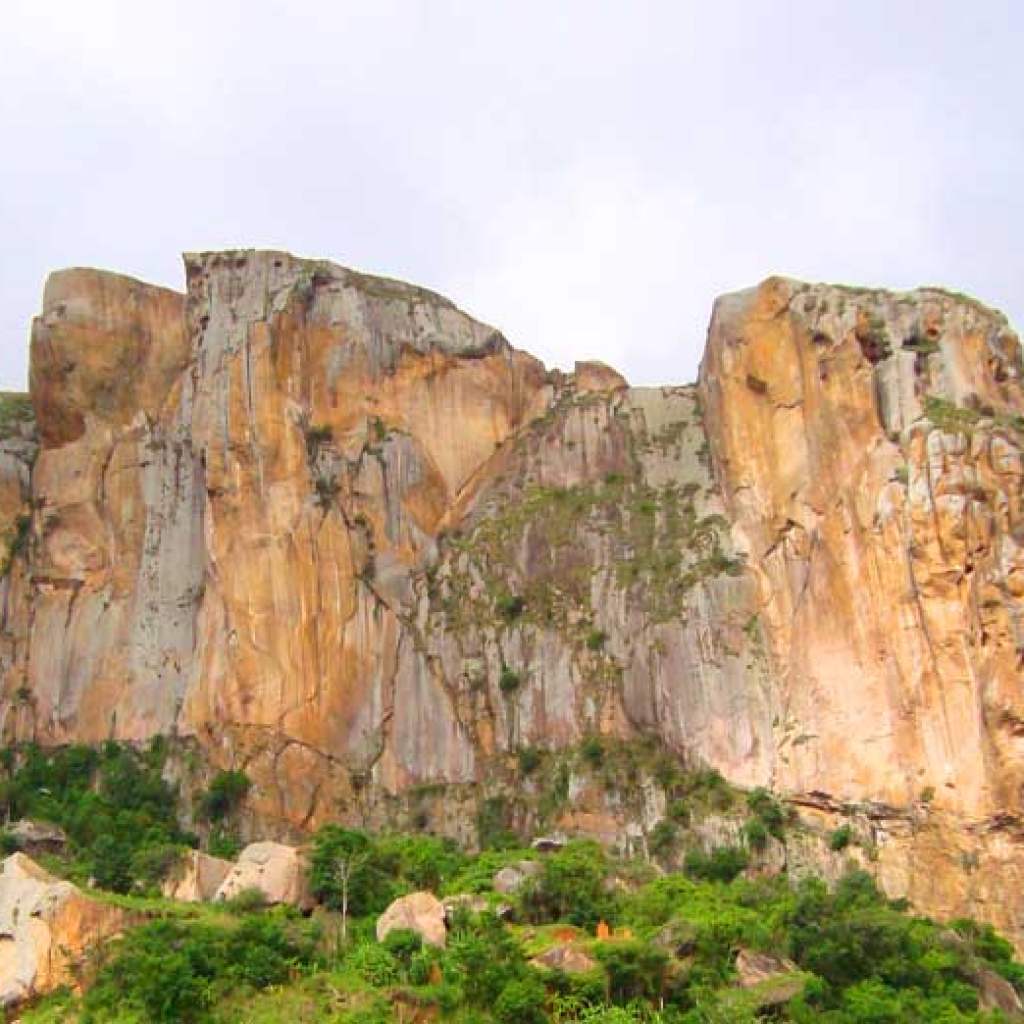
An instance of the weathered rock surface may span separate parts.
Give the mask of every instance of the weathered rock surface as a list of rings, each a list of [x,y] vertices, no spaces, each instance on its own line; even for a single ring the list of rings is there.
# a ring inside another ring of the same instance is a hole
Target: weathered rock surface
[[[735,963],[738,987],[756,992],[758,1007],[776,1006],[790,1001],[803,991],[807,979],[792,962],[780,957],[752,950],[739,949]]]
[[[1021,346],[1003,318],[971,300],[930,289],[900,295],[774,280],[717,302],[697,386],[633,389],[600,363],[554,373],[435,294],[321,262],[251,251],[186,256],[187,295],[91,270],[52,275],[32,334],[32,421],[21,413],[0,448],[0,531],[9,555],[0,588],[3,737],[50,743],[173,736],[202,772],[241,766],[252,780],[244,828],[294,840],[326,820],[435,829],[472,842],[481,809],[520,834],[581,833],[641,853],[672,793],[663,761],[714,766],[739,786],[765,785],[793,800],[809,827],[772,846],[765,870],[841,872],[852,859],[925,912],[990,919],[1020,943],[1024,860],[1024,614]],[[846,820],[857,822],[858,843],[838,855],[823,837]],[[597,735],[607,747],[603,766],[577,755]],[[725,826],[695,822],[701,844]],[[539,766],[528,773],[516,757],[529,749]]]
[[[492,880],[493,887],[496,892],[507,895],[517,892],[528,880],[540,874],[543,869],[539,862],[523,860],[511,865],[507,865],[496,872]]]
[[[424,943],[441,948],[446,947],[447,931],[445,923],[445,908],[441,901],[430,892],[420,891],[398,898],[391,903],[376,922],[376,934],[378,941],[383,941],[389,933],[396,930],[405,929],[415,932],[421,937]]]
[[[215,899],[221,886],[232,872],[235,866],[231,861],[212,856],[199,850],[190,850],[182,856],[178,864],[174,866],[162,886],[163,897],[185,902],[207,902]],[[289,900],[277,900],[276,902],[292,902]]]
[[[281,843],[266,841],[248,844],[215,890],[214,900],[229,900],[248,890],[257,890],[262,893],[267,902],[273,904],[286,904],[305,909],[312,907],[312,900],[308,886],[308,866],[301,850]],[[211,872],[219,870],[219,864],[207,865]]]
[[[21,819],[7,827],[6,832],[18,845],[19,849],[29,854],[43,852],[60,852],[66,845],[68,840],[65,832],[57,826],[46,822],[39,822],[28,819]]]
[[[593,971],[597,966],[597,962],[584,951],[569,944],[560,944],[551,947],[532,959],[530,963],[535,966],[563,972],[567,974],[579,974]]]
[[[127,914],[119,908],[90,899],[71,883],[54,878],[23,853],[15,853],[0,864],[0,1006],[7,1007],[63,986],[79,988],[87,954],[103,941],[119,933],[127,922]]]

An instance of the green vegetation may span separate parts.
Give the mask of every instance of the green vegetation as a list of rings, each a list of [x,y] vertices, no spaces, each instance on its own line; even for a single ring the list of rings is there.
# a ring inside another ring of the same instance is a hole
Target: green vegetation
[[[982,418],[981,413],[975,410],[961,407],[946,399],[938,396],[930,395],[925,398],[924,409],[926,417],[939,429],[946,433],[971,434]]]
[[[1014,961],[1010,945],[990,928],[965,919],[943,925],[911,914],[906,902],[885,899],[865,872],[850,872],[831,890],[820,880],[746,875],[751,854],[739,845],[685,852],[683,871],[661,872],[645,862],[616,859],[595,842],[576,840],[546,855],[516,847],[511,804],[498,795],[482,802],[478,824],[482,854],[470,855],[445,839],[428,835],[372,834],[335,825],[321,827],[310,847],[310,882],[320,906],[310,919],[284,908],[268,908],[259,892],[245,891],[227,905],[195,906],[135,895],[106,894],[147,888],[189,838],[177,830],[175,792],[161,779],[164,743],[139,752],[110,742],[99,751],[77,746],[46,755],[32,746],[3,752],[3,798],[9,811],[61,823],[72,838],[67,856],[46,865],[79,880],[89,872],[99,884],[98,897],[131,909],[139,922],[96,954],[84,970],[91,983],[83,997],[58,993],[21,1012],[23,1024],[292,1024],[297,1021],[363,1024],[433,1020],[458,1024],[754,1024],[759,1021],[840,1024],[995,1024],[1005,1018],[979,1007],[979,990],[1001,980],[1024,993],[1024,967]],[[759,788],[740,798],[714,770],[688,771],[661,756],[592,736],[576,755],[589,772],[618,771],[646,756],[677,807],[648,837],[653,853],[671,852],[687,840],[677,822],[721,803],[748,817],[743,832],[751,849],[793,826],[776,798]],[[469,894],[483,900],[451,911],[446,949],[425,946],[418,934],[400,929],[377,942],[375,920],[394,898],[423,888],[444,895]],[[220,772],[196,803],[212,821],[227,820],[244,798],[249,782],[241,772]],[[777,973],[748,988],[737,985],[740,950],[775,958]],[[495,871],[526,859],[540,865],[515,892],[499,894],[491,888]],[[567,944],[584,965],[578,974],[547,968],[536,958]],[[853,838],[845,824],[827,838],[832,850],[843,850]]]
[[[830,849],[835,852],[839,852],[847,848],[850,844],[852,840],[852,830],[850,824],[844,824],[833,831],[830,837],[829,842]]]
[[[30,423],[34,418],[34,413],[29,394],[24,393],[10,392],[0,392],[0,438],[7,438],[18,432],[19,424]]]
[[[250,788],[250,781],[244,772],[235,770],[217,772],[200,802],[199,814],[202,819],[211,822],[220,822],[236,811],[243,801]]]
[[[0,807],[8,820],[25,817],[55,823],[68,833],[68,850],[58,862],[50,866],[81,883],[92,877],[101,888],[123,893],[156,886],[184,846],[197,843],[195,837],[182,831],[176,817],[177,794],[160,775],[165,755],[164,744],[157,740],[144,752],[109,741],[99,749],[76,745],[48,754],[33,745],[4,751],[0,761],[4,768],[0,786]]]
[[[608,884],[630,866],[611,860],[595,843],[575,842],[541,859],[542,871],[516,895],[500,897],[511,909],[512,921],[460,909],[452,919],[445,950],[425,946],[417,934],[401,929],[376,942],[374,917],[392,895],[418,888],[426,877],[462,891],[472,875],[485,891],[497,866],[524,853],[470,857],[431,837],[379,837],[328,827],[317,836],[317,851],[329,860],[339,849],[363,854],[366,873],[352,877],[353,922],[346,942],[332,941],[330,910],[305,921],[293,912],[257,908],[150,920],[113,943],[99,962],[95,983],[83,999],[57,995],[22,1014],[25,1024],[62,1020],[82,1024],[165,1024],[282,1024],[298,1020],[359,1024],[409,1021],[414,1010],[434,1020],[482,1024],[586,1022],[608,1024],[693,1024],[771,1021],[837,1024],[993,1024],[1006,1018],[979,1009],[979,986],[987,976],[1024,989],[1024,968],[1013,960],[1010,946],[989,927],[964,920],[945,926],[909,914],[903,903],[886,900],[863,872],[848,873],[831,892],[815,878],[791,886],[784,877],[723,880],[667,874],[628,888]],[[748,950],[777,958],[778,974],[749,989],[737,987],[736,951]],[[594,966],[571,975],[539,966],[532,958],[566,942]],[[602,920],[614,930],[603,939],[594,934]]]
[[[13,526],[7,533],[4,539],[7,545],[7,550],[0,564],[0,577],[4,577],[9,574],[18,555],[27,548],[31,529],[31,516],[25,513],[18,515]]]

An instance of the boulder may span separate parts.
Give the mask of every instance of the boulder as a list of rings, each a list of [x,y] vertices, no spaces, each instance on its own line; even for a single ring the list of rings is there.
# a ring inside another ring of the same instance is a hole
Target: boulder
[[[442,948],[446,945],[445,907],[432,893],[420,891],[399,898],[393,901],[378,919],[376,925],[376,934],[378,941],[382,941],[392,931],[400,929],[409,929],[420,935],[424,943]]]
[[[806,982],[806,976],[802,974],[794,963],[782,957],[740,948],[736,959],[737,985],[755,995],[759,1007],[776,1006],[786,1003],[802,992]]]
[[[493,888],[498,892],[504,895],[509,895],[518,891],[528,879],[537,876],[543,869],[541,864],[535,861],[524,861],[502,867],[493,877],[492,882]]]
[[[246,890],[255,889],[260,891],[268,902],[274,904],[288,904],[304,909],[311,909],[313,902],[309,889],[306,860],[298,848],[275,842],[266,841],[249,844],[243,851],[216,891],[215,901],[230,900]]]
[[[43,852],[54,853],[59,852],[67,845],[67,836],[60,827],[44,822],[39,822],[28,819],[22,819],[9,826],[6,831],[16,841],[23,851],[29,854]]]
[[[76,990],[81,987],[82,975],[90,951],[99,943],[119,933],[127,922],[128,916],[124,910],[86,896],[72,883],[55,878],[20,851],[8,857],[0,864],[0,1006],[8,1007],[66,986]]]
[[[597,965],[596,961],[583,951],[569,944],[552,946],[542,953],[531,959],[530,963],[535,966],[552,970],[557,970],[567,974],[577,974],[586,973],[595,969]]]
[[[675,918],[666,923],[655,935],[652,940],[655,945],[677,958],[686,958],[695,952],[698,933],[696,926],[686,920]]]
[[[442,903],[444,909],[446,925],[451,926],[455,915],[459,910],[464,909],[473,914],[481,914],[489,911],[499,918],[504,920],[510,916],[512,912],[511,906],[505,903],[491,904],[485,897],[474,894],[456,894],[443,898]]]
[[[190,850],[185,853],[171,871],[162,886],[163,897],[185,902],[207,902],[214,899],[220,887],[234,867],[230,861],[196,850]]]
[[[566,840],[564,836],[542,836],[534,839],[531,844],[532,849],[544,853],[556,852],[564,848],[566,844]]]
[[[574,383],[578,392],[608,392],[621,390],[628,387],[628,382],[619,372],[602,362],[594,360],[588,361],[576,361],[574,369]]]
[[[1018,1020],[1024,1012],[1024,1004],[1012,984],[989,967],[978,967],[974,973],[974,979],[979,991],[979,1005],[982,1010],[999,1010],[1011,1019]]]

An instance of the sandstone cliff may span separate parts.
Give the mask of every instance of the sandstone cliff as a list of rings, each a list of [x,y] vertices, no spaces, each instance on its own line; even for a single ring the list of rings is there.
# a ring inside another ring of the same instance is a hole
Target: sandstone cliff
[[[250,835],[296,835],[326,820],[412,824],[470,838],[481,813],[518,828],[564,827],[643,847],[673,789],[665,760],[716,766],[738,786],[768,785],[800,807],[805,826],[769,858],[791,870],[836,870],[851,855],[933,914],[975,913],[1023,940],[1021,804],[1024,761],[1021,347],[1003,317],[969,300],[931,289],[900,295],[773,280],[717,302],[697,386],[632,389],[610,368],[583,363],[570,375],[546,369],[434,293],[322,263],[255,251],[186,256],[186,296],[109,274],[74,269],[52,275],[32,335],[31,394],[37,429],[19,419],[0,446],[0,504],[7,550],[0,657],[5,738],[53,743],[172,736],[185,792],[210,767],[243,767],[254,783],[247,810]],[[596,734],[611,740],[626,773],[614,784],[575,755]],[[839,858],[826,836],[844,820],[854,824],[860,845]],[[703,839],[727,837],[735,822],[706,822]]]

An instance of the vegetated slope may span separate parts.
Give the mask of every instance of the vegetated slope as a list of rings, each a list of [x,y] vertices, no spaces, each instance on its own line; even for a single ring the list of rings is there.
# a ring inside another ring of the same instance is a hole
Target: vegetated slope
[[[754,875],[746,870],[767,836],[786,828],[785,812],[766,792],[737,793],[712,771],[681,779],[677,820],[698,820],[707,805],[736,809],[747,821],[736,841],[704,854],[691,848],[682,870],[666,873],[648,860],[613,858],[595,841],[577,840],[550,854],[505,846],[512,836],[489,836],[497,845],[470,855],[442,837],[391,833],[376,836],[327,824],[313,837],[310,878],[319,904],[310,918],[286,907],[268,908],[254,891],[224,904],[182,904],[158,898],[152,852],[167,849],[166,819],[177,811],[175,787],[164,787],[159,803],[140,795],[131,811],[114,812],[106,802],[120,783],[131,777],[140,791],[157,795],[160,748],[142,758],[109,744],[98,762],[80,749],[48,757],[29,750],[7,783],[23,806],[65,821],[75,836],[66,854],[47,857],[48,868],[72,874],[105,864],[105,852],[77,824],[92,816],[109,825],[133,854],[127,860],[130,879],[104,875],[92,896],[128,908],[137,924],[99,949],[79,973],[86,994],[56,993],[19,1012],[23,1024],[173,1024],[281,1024],[287,1022],[359,1024],[432,1020],[509,1024],[581,1021],[596,1024],[786,1021],[991,1023],[1018,1019],[1024,969],[992,928],[964,919],[942,925],[914,915],[904,901],[889,901],[852,861],[830,889],[819,878]],[[446,947],[426,946],[417,932],[399,929],[377,941],[374,921],[394,898],[414,890],[431,890],[450,900]],[[341,863],[347,864],[347,918],[342,922]],[[223,783],[199,796],[206,807],[218,802]],[[840,854],[851,837],[836,832],[830,844]],[[102,891],[109,883],[133,891],[122,896]],[[119,813],[136,827],[121,831]]]
[[[852,854],[888,894],[947,918],[967,913],[996,923],[1020,943],[1022,620],[1020,344],[1002,317],[972,301],[931,289],[899,295],[775,280],[717,302],[697,386],[631,389],[608,367],[580,363],[573,374],[554,373],[433,293],[275,252],[188,255],[186,296],[94,270],[53,274],[33,330],[31,388],[37,433],[18,422],[15,449],[0,448],[6,561],[2,598],[3,732],[10,743],[144,743],[168,737],[168,774],[200,790],[220,771],[243,771],[251,783],[235,826],[239,837],[302,836],[325,822],[432,829],[473,841],[481,824],[522,834],[556,828],[641,852],[671,836],[679,786],[668,768],[716,767],[734,784],[774,791],[799,818],[757,852],[768,871],[837,873],[829,836],[848,825]],[[692,844],[707,852],[745,824],[715,812],[692,829]]]

